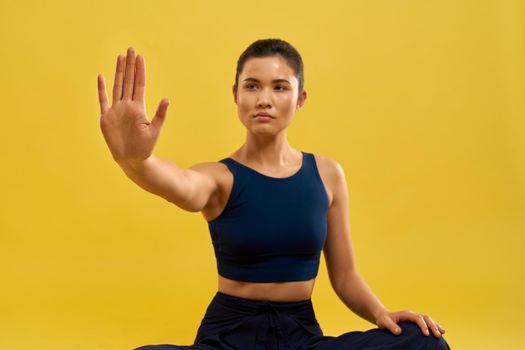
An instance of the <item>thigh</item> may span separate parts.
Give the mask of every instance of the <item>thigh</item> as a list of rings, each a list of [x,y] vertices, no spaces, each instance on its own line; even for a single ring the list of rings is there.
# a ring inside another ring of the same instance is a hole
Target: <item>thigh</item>
[[[393,335],[389,330],[376,328],[365,331],[355,331],[344,333],[338,336],[330,336],[312,337],[309,343],[302,349],[315,350],[333,350],[338,349],[367,350],[451,350],[448,344],[443,337],[437,338],[433,335],[425,336],[421,331],[417,324],[405,321],[398,324],[403,329],[400,335]]]
[[[137,348],[133,349],[134,350],[175,350],[184,349],[203,350],[212,350],[212,348],[200,345],[185,345],[187,346],[181,345],[163,344],[160,344],[156,345],[149,345],[141,346]]]

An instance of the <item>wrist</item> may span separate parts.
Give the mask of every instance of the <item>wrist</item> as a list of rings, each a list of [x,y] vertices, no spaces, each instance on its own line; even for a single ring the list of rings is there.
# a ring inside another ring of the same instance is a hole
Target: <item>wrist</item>
[[[377,325],[378,320],[384,315],[389,313],[389,310],[385,307],[382,305],[381,304],[373,313],[374,323]]]
[[[124,169],[128,169],[134,171],[140,170],[148,163],[149,163],[152,158],[153,155],[151,155],[146,158],[142,160],[127,160],[117,161],[118,165],[122,168]]]

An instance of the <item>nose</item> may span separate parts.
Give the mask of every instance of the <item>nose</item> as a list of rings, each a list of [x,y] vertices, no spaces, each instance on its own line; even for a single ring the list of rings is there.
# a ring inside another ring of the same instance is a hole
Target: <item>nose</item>
[[[270,97],[270,93],[267,92],[267,89],[261,89],[261,91],[258,96],[257,103],[257,107],[260,108],[265,108],[271,105],[270,102],[271,101]]]

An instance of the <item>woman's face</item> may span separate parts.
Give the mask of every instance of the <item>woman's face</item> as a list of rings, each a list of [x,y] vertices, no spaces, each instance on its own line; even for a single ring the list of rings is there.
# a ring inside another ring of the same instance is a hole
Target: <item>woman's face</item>
[[[281,56],[271,56],[258,58],[252,57],[245,62],[242,72],[238,75],[238,85],[233,87],[234,100],[237,105],[239,118],[248,130],[255,134],[276,134],[287,127],[291,122],[296,111],[303,105],[307,95],[305,90],[299,96],[298,87],[298,82],[293,70]],[[255,117],[259,113],[269,114],[271,118]]]

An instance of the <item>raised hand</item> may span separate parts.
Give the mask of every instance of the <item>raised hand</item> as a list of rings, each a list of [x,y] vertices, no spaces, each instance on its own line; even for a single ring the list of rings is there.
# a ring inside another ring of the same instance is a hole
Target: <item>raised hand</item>
[[[139,164],[148,158],[152,153],[165,118],[169,100],[165,98],[160,101],[151,123],[146,115],[145,98],[146,75],[144,58],[141,54],[135,57],[134,49],[130,47],[127,51],[127,56],[118,55],[113,90],[113,104],[109,106],[103,74],[97,76],[99,101],[100,105],[100,126],[105,140],[111,152],[113,159],[118,163],[134,166]]]

